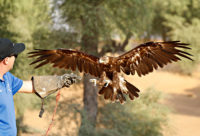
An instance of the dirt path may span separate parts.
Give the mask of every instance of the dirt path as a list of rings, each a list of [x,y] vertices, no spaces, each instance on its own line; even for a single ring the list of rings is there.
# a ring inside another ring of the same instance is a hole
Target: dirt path
[[[158,71],[150,74],[146,76],[140,78],[136,76],[126,76],[127,80],[134,84],[137,88],[138,87],[141,91],[151,87],[164,92],[169,95],[168,96],[165,100],[165,104],[167,105],[173,110],[171,115],[170,116],[170,124],[171,126],[169,132],[166,132],[165,136],[200,136],[200,79],[192,77],[179,75],[180,74],[176,74],[165,72]],[[45,131],[49,122],[48,122],[44,119],[50,116],[46,114],[43,119],[40,119],[36,116],[38,116],[38,111],[35,112],[31,111],[27,111],[25,115],[25,124],[26,124],[33,127],[37,125],[37,128],[45,128]],[[77,95],[77,91],[79,92],[78,94],[81,95],[82,93],[81,88],[77,89],[76,87],[76,94],[73,94],[73,92],[70,94],[68,93],[68,97],[70,95],[72,96]],[[27,135],[22,135],[25,136],[29,136]],[[31,118],[29,117],[31,114]],[[35,117],[35,119],[32,118]]]
[[[172,131],[170,132],[166,132],[166,136],[172,136],[170,135],[179,136],[200,136],[200,80],[196,78],[193,78],[188,76],[184,76],[177,74],[170,73],[164,72],[155,72],[153,73],[148,75],[144,77],[138,78],[140,77],[132,77],[128,76],[129,80],[133,81],[136,86],[141,89],[144,90],[150,87],[154,87],[157,91],[158,90],[165,92],[168,96],[165,101],[166,105],[167,105],[172,109],[172,113],[170,116],[170,123],[171,127],[169,131]]]

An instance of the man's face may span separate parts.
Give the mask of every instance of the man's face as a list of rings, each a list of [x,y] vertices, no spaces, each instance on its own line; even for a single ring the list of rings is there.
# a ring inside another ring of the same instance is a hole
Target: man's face
[[[8,57],[8,58],[7,62],[8,60],[7,66],[8,64],[8,68],[9,70],[13,69],[14,64],[15,60],[15,56]]]

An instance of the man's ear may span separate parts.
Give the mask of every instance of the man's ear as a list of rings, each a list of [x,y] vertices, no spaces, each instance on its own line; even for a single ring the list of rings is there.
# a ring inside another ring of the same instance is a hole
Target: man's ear
[[[3,63],[7,65],[9,61],[9,59],[11,58],[7,57],[3,60]]]

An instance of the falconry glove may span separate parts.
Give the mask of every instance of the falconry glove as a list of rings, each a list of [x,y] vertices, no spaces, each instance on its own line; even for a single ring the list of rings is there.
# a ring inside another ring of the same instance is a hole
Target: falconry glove
[[[70,85],[71,85],[76,82],[76,81],[81,79],[80,77],[76,75],[71,73],[72,74],[66,74],[59,76],[33,76],[31,80],[32,80],[34,91],[35,89],[35,94],[41,98],[42,100],[42,105],[40,113],[39,117],[40,116],[41,118],[44,111],[43,106],[44,102],[44,98],[46,98],[48,96],[65,87],[70,87]]]

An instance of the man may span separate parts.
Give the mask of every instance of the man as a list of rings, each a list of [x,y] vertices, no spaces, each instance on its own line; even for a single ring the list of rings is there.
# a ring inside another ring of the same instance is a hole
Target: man
[[[8,39],[4,38],[0,38],[0,136],[16,136],[17,134],[14,105],[13,96],[16,92],[32,93],[34,92],[33,88],[32,83],[31,81],[23,81],[20,79],[14,76],[9,72],[13,67],[15,60],[16,59],[18,54],[25,50],[25,45],[22,43],[13,43]]]
[[[13,43],[8,39],[4,38],[0,38],[0,136],[16,136],[17,134],[16,122],[15,117],[15,111],[14,106],[13,95],[18,92],[25,93],[36,93],[37,95],[38,96],[44,100],[47,96],[51,94],[64,87],[68,87],[74,83],[75,83],[77,79],[80,80],[80,77],[74,74],[65,74],[61,76],[36,76],[32,77],[32,81],[23,81],[20,79],[14,76],[9,72],[13,67],[15,60],[16,59],[18,54],[24,51],[25,47],[26,46],[22,43]]]

